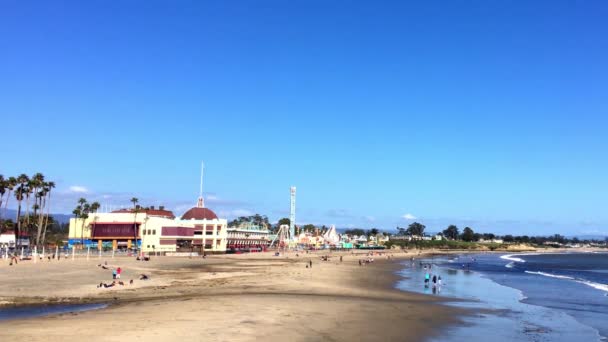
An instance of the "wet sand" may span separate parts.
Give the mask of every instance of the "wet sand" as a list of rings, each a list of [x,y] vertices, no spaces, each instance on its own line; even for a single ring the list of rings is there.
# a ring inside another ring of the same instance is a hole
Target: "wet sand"
[[[0,322],[0,341],[36,341],[60,339],[64,341],[79,341],[85,338],[95,341],[115,341],[128,339],[138,341],[173,341],[185,339],[224,341],[280,340],[303,341],[420,341],[436,335],[443,326],[456,323],[463,310],[442,305],[439,299],[423,295],[399,291],[394,288],[397,277],[394,273],[401,266],[382,257],[374,257],[375,262],[366,266],[358,266],[359,255],[333,253],[330,262],[320,261],[320,253],[275,257],[268,253],[243,255],[215,256],[200,258],[157,257],[148,262],[139,262],[129,258],[108,259],[108,267],[119,266],[123,269],[122,281],[134,280],[134,284],[105,289],[95,287],[100,281],[111,282],[111,271],[98,268],[106,259],[52,261],[34,264],[30,261],[9,267],[7,262],[0,265],[3,285],[0,289],[0,301],[17,304],[52,302],[109,302],[114,304],[102,310],[10,321]],[[149,281],[137,280],[140,273],[150,275]],[[396,260],[412,256],[400,253],[395,255]],[[313,268],[305,268],[309,260],[313,260]],[[339,255],[343,255],[343,262],[339,262]]]

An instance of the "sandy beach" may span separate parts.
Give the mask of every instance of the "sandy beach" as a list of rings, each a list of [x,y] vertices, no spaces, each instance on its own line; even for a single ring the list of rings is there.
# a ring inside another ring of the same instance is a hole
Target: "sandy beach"
[[[458,321],[458,314],[461,310],[441,305],[438,298],[394,290],[397,277],[394,273],[400,266],[385,256],[374,257],[375,262],[361,267],[357,261],[365,255],[332,253],[329,261],[320,261],[321,252],[295,256],[295,252],[277,258],[270,253],[240,255],[218,255],[205,258],[157,257],[148,262],[137,261],[132,258],[118,257],[113,259],[67,260],[34,263],[30,261],[11,267],[4,261],[0,267],[0,273],[3,285],[0,289],[0,301],[12,305],[68,302],[79,303],[93,302],[112,303],[108,308],[85,312],[0,322],[0,340],[5,341],[39,341],[53,339],[74,341],[86,338],[98,341],[117,341],[127,339],[138,341],[171,341],[186,338],[219,341],[283,340],[306,341],[419,341],[438,333],[441,327]],[[112,282],[112,272],[97,266],[106,262],[108,268],[120,266],[123,270],[122,279],[127,285],[110,288],[97,288],[99,282]],[[394,256],[394,261],[412,256],[400,253]],[[150,280],[139,280],[140,273],[148,275]],[[313,262],[312,268],[305,267],[309,261]]]

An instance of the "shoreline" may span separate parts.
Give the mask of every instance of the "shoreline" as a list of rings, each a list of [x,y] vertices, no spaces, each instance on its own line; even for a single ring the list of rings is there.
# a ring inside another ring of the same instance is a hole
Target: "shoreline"
[[[126,332],[136,340],[162,341],[179,339],[174,333],[194,332],[208,339],[250,341],[263,337],[267,340],[281,340],[288,331],[291,339],[304,341],[321,339],[346,340],[354,339],[392,341],[405,340],[422,341],[441,332],[444,327],[460,323],[462,315],[470,315],[469,311],[442,305],[443,300],[424,295],[399,290],[395,286],[400,277],[397,273],[401,268],[400,261],[419,255],[410,253],[388,253],[395,255],[391,260],[375,256],[375,262],[366,266],[358,266],[358,259],[365,255],[340,252],[330,252],[330,262],[317,261],[323,253],[302,254],[299,258],[293,253],[276,258],[266,254],[214,256],[203,259],[175,259],[155,258],[155,267],[145,264],[151,271],[153,282],[140,287],[115,291],[103,289],[70,297],[56,297],[58,304],[109,303],[107,309],[1,322],[10,325],[10,329],[0,329],[0,338],[4,341],[16,341],[25,334],[33,341],[43,341],[50,336],[70,340],[77,339],[69,333],[75,325],[82,333],[104,331],[103,340],[117,340]],[[34,304],[42,297],[30,296],[16,300],[17,305]],[[126,331],[111,332],[115,324],[126,324]],[[211,321],[217,329],[206,329],[199,323]],[[95,261],[79,265],[80,269],[94,267]],[[88,274],[99,271],[87,269],[76,273]],[[313,269],[306,268],[305,263],[313,259]],[[50,297],[44,298],[43,304],[51,304]],[[125,275],[129,275],[130,265],[125,265]],[[338,262],[340,254],[345,261]],[[371,323],[375,329],[367,329]],[[144,327],[141,321],[148,322]]]
[[[485,265],[481,270],[475,269],[461,269],[457,263],[453,264],[447,263],[447,259],[439,259],[433,269],[437,269],[449,286],[435,295],[442,296],[452,296],[471,299],[470,303],[460,301],[448,304],[473,309],[479,316],[469,323],[471,316],[463,316],[467,324],[449,327],[445,330],[450,333],[434,341],[458,341],[468,336],[486,335],[496,330],[495,338],[501,341],[520,340],[541,340],[546,339],[558,341],[568,341],[578,339],[593,341],[605,341],[597,326],[587,321],[581,321],[579,317],[563,309],[558,309],[550,305],[545,305],[537,303],[530,303],[527,299],[525,290],[517,286],[499,281],[496,277],[487,274],[487,262],[495,257],[488,255],[482,257],[482,253],[476,253]],[[406,268],[403,273],[409,276],[400,283],[400,287],[406,290],[423,291],[417,287],[420,280],[408,281],[406,279],[420,279],[422,269]],[[518,255],[536,255],[551,254],[556,255],[583,254],[587,252],[577,252],[568,250],[550,253],[523,253]],[[506,334],[501,331],[519,331],[519,335],[514,333]],[[506,263],[512,260],[500,257]],[[539,317],[551,317],[546,319],[539,319]],[[479,341],[473,338],[473,342]],[[470,285],[475,282],[475,286]]]
[[[152,276],[149,281],[135,281],[135,285],[108,289],[94,288],[98,277],[107,277],[110,272],[97,267],[105,259],[81,260],[19,265],[10,269],[0,266],[0,273],[16,273],[8,279],[8,287],[0,288],[0,302],[12,307],[63,304],[108,304],[106,308],[98,310],[6,321],[0,324],[10,324],[11,329],[0,329],[0,340],[17,341],[24,333],[31,337],[30,341],[43,341],[49,336],[76,341],[69,333],[75,324],[92,333],[96,330],[111,331],[115,325],[127,324],[129,332],[136,340],[157,341],[172,340],[176,337],[162,331],[196,331],[207,339],[250,341],[262,338],[270,341],[279,340],[287,331],[293,340],[303,341],[323,339],[344,340],[360,339],[389,341],[396,340],[426,341],[451,329],[469,325],[467,318],[493,311],[489,308],[470,308],[450,304],[469,301],[460,297],[440,297],[397,288],[397,284],[402,278],[403,261],[430,257],[469,254],[522,254],[511,251],[416,250],[402,251],[386,250],[393,258],[374,256],[375,262],[366,266],[358,266],[358,260],[366,258],[365,253],[337,252],[326,253],[319,251],[297,257],[294,251],[276,258],[270,253],[210,256],[206,258],[158,257],[149,262],[137,262],[129,258],[108,259],[108,267],[123,266],[125,280],[143,272]],[[223,332],[210,333],[198,325],[209,320]],[[566,253],[575,251],[542,250],[534,253]],[[31,294],[27,296],[7,296],[9,291]],[[119,336],[110,334],[102,340],[119,340]],[[320,261],[321,255],[330,255],[330,261]],[[26,282],[18,273],[35,278]],[[139,319],[148,322],[149,327],[138,325]],[[311,259],[314,263],[311,270],[305,266]],[[364,327],[374,324],[373,333]],[[236,328],[240,337],[229,334]],[[338,262],[340,255],[345,261]]]

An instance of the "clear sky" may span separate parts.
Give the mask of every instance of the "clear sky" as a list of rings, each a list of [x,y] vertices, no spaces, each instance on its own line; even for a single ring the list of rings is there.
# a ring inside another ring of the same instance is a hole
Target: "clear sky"
[[[41,172],[57,182],[54,211],[70,213],[80,195],[107,205],[129,205],[128,198],[136,195],[144,205],[164,204],[180,213],[196,203],[201,159],[206,163],[205,186],[207,205],[223,217],[258,212],[274,220],[289,214],[289,186],[298,186],[297,222],[389,229],[411,223],[414,218],[435,232],[450,223],[480,231],[538,234],[561,233],[608,233],[608,3],[604,1],[103,1],[37,1],[7,0],[0,2],[0,173],[6,175]]]

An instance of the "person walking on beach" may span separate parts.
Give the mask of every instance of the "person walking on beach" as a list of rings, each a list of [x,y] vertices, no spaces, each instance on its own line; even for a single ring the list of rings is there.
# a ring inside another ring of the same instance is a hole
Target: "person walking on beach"
[[[340,262],[344,261],[343,260],[343,256],[340,256]]]
[[[309,260],[309,267],[312,268],[312,260]]]
[[[122,271],[120,267],[118,267],[116,271],[116,279],[120,279],[121,275],[121,271]]]
[[[116,279],[117,273],[116,269],[113,269],[112,273],[113,275],[113,279]]]

